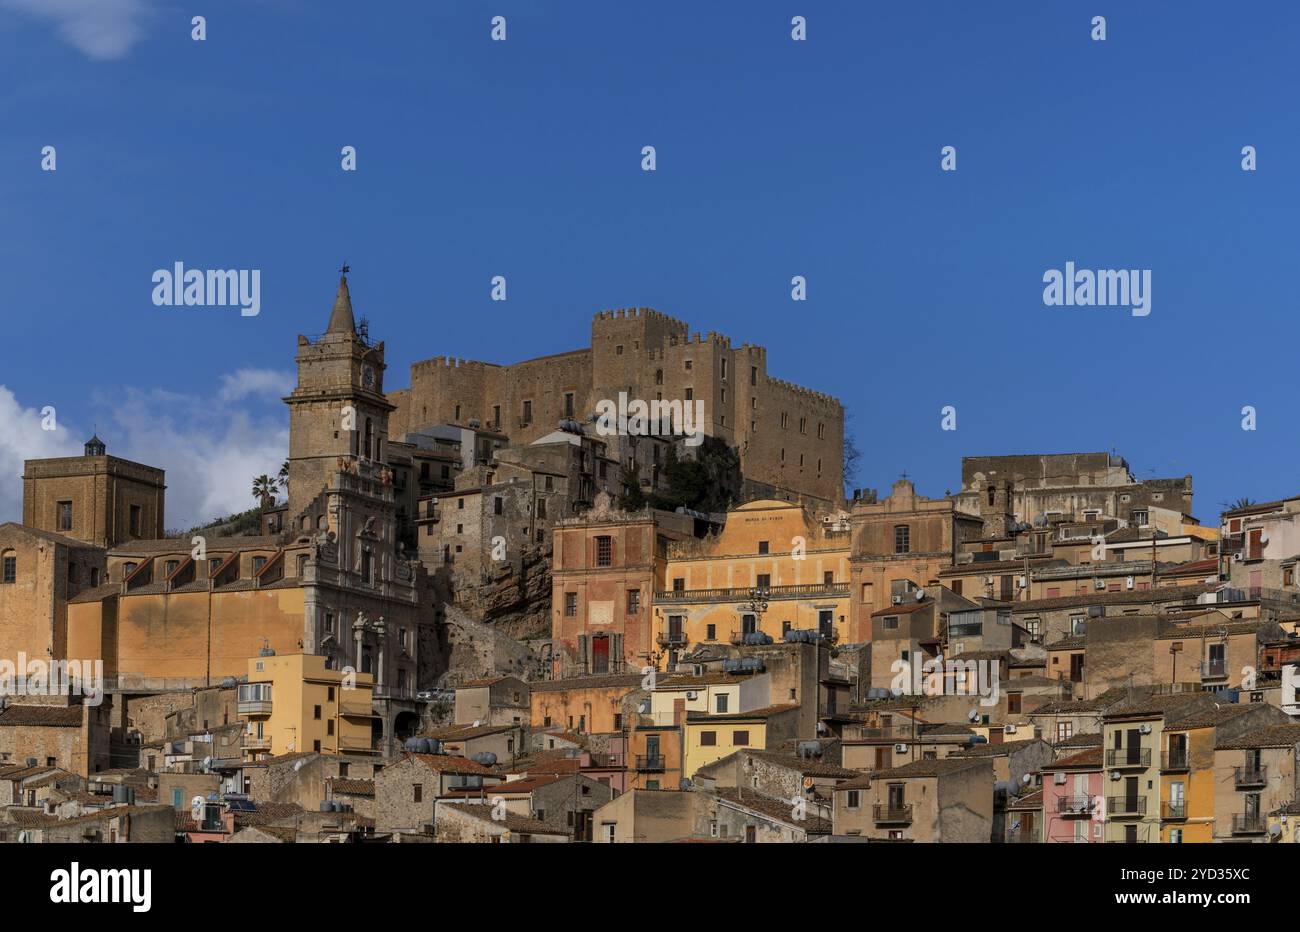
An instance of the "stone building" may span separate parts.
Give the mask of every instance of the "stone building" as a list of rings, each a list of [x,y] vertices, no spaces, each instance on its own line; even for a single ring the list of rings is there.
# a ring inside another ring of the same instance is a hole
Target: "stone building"
[[[721,438],[740,451],[745,479],[793,494],[834,504],[842,499],[843,407],[835,398],[768,376],[766,349],[748,344],[736,347],[723,334],[691,334],[688,325],[648,308],[601,312],[592,321],[590,347],[506,366],[440,356],[412,364],[409,388],[388,393],[394,407],[393,434],[399,436],[434,424],[468,425],[471,420],[505,431],[514,443],[528,443],[551,431],[559,418],[583,420],[594,413],[600,400],[616,400],[623,391],[631,399],[704,403],[703,433]]]
[[[25,461],[23,480],[23,524],[30,528],[53,532],[100,547],[109,547],[131,540],[163,537],[165,486],[163,470],[107,455],[104,442],[94,435],[85,445],[83,456]]]
[[[0,524],[0,655],[16,663],[19,652],[41,660],[67,657],[67,626],[68,600],[82,592],[99,586],[105,577],[106,555],[102,548],[61,534],[13,523]],[[99,658],[101,654],[87,654],[82,657]]]
[[[958,508],[955,498],[931,499],[917,494],[913,483],[904,478],[894,484],[889,497],[878,501],[874,493],[854,499],[851,510],[850,603],[849,642],[869,640],[873,613],[900,603],[914,588],[939,587],[939,571],[954,565],[960,545],[983,536],[983,520]]]
[[[1151,524],[1154,508],[1170,512],[1175,523],[1192,514],[1192,477],[1135,479],[1126,460],[1110,452],[962,457],[962,491],[955,497],[960,511],[982,516],[991,510],[1000,515],[1012,514],[1018,522],[1032,524],[1059,516],[1083,519],[1114,517],[1136,527]],[[1010,503],[998,501],[996,490],[1010,487]]]

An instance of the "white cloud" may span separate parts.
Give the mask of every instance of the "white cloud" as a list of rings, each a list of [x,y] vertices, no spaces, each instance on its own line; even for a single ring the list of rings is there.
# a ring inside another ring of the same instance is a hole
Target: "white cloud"
[[[252,395],[272,395],[279,398],[289,394],[295,386],[295,377],[291,372],[263,369],[240,369],[233,373],[222,375],[218,398],[222,401],[234,401],[243,399]]]
[[[0,0],[0,4],[9,9],[27,13],[54,23],[60,37],[92,59],[109,60],[123,58],[144,34],[142,22],[151,14],[151,0]]]
[[[288,453],[287,417],[280,399],[283,384],[275,378],[242,380],[234,373],[221,377],[221,386],[239,385],[241,405],[214,404],[212,399],[162,390],[130,388],[99,393],[94,400],[98,418],[98,434],[106,443],[108,454],[165,469],[167,481],[165,527],[182,529],[255,506],[251,490],[253,476],[263,473],[275,476]],[[92,429],[59,421],[57,432],[42,431],[39,408],[23,408],[8,389],[0,385],[0,521],[21,519],[21,477],[23,459],[79,454]]]
[[[43,418],[39,407],[24,408],[9,389],[0,384],[0,523],[7,521],[20,521],[22,516],[22,485],[23,461],[29,459],[74,455],[82,453],[82,446],[89,435],[79,438],[60,421],[56,409],[54,423],[57,429],[50,432],[42,428]]]

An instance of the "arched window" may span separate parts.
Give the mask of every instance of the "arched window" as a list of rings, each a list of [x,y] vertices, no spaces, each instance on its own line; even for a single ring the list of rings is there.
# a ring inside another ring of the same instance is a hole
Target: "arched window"
[[[991,484],[988,488],[988,504],[991,505],[995,504],[995,486]]]
[[[13,549],[0,552],[0,584],[11,584],[16,582],[16,553]]]

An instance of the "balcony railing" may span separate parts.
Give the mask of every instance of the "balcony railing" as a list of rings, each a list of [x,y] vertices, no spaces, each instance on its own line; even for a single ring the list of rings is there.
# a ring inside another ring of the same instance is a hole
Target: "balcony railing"
[[[1187,749],[1181,749],[1179,750],[1172,750],[1165,753],[1162,759],[1162,770],[1171,771],[1185,771],[1189,769]]]
[[[687,640],[684,631],[671,631],[659,634],[656,638],[657,643],[662,647],[668,647],[685,645]]]
[[[1127,768],[1145,768],[1150,766],[1151,760],[1151,749],[1129,747],[1131,748],[1108,749],[1106,753],[1106,766],[1110,768],[1122,769]]]
[[[271,714],[272,708],[272,704],[271,700],[240,700],[237,705],[237,712],[241,715],[267,715]]]
[[[1146,812],[1146,798],[1139,796],[1132,797],[1126,796],[1112,796],[1107,798],[1107,815],[1114,817],[1127,817],[1144,816]]]
[[[909,804],[897,807],[893,807],[885,805],[873,805],[873,811],[874,822],[882,824],[910,824],[912,820],[912,805]]]
[[[1232,833],[1237,834],[1262,834],[1266,829],[1265,819],[1257,814],[1233,814],[1232,819]]]
[[[349,717],[377,717],[374,713],[372,705],[368,698],[365,700],[340,700],[339,709],[341,715]]]
[[[1165,820],[1186,820],[1186,800],[1180,800],[1178,801],[1167,801],[1162,803],[1161,808],[1161,818]]]
[[[1234,785],[1238,788],[1264,786],[1267,782],[1267,766],[1240,766],[1234,768]]]
[[[1010,832],[1006,836],[1006,843],[1038,843],[1039,839],[1036,831],[1032,830],[1019,830]]]
[[[1090,795],[1083,795],[1079,796],[1062,796],[1057,799],[1057,813],[1063,816],[1076,816],[1091,817],[1095,806],[1095,797]]]
[[[754,593],[752,587],[685,590],[668,590],[655,592],[654,599],[658,603],[725,602],[748,602]],[[846,583],[821,583],[767,587],[763,589],[763,596],[765,600],[815,598],[848,597],[850,584]]]
[[[1225,660],[1212,660],[1210,661],[1203,661],[1200,666],[1200,673],[1202,678],[1215,679],[1227,677],[1227,666]]]
[[[666,768],[666,763],[664,755],[636,755],[636,770],[643,772],[663,772]]]
[[[858,729],[859,739],[868,740],[882,740],[890,742],[913,741],[915,729],[910,725],[908,726],[866,727]]]
[[[258,737],[250,735],[244,735],[241,739],[241,746],[246,749],[251,750],[268,750],[271,746],[271,741],[270,737]]]

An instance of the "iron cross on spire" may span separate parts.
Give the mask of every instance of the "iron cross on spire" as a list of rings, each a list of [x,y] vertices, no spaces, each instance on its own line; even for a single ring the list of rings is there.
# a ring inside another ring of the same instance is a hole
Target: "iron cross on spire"
[[[345,262],[342,266],[340,270],[341,274],[345,276],[350,272],[350,266]]]

